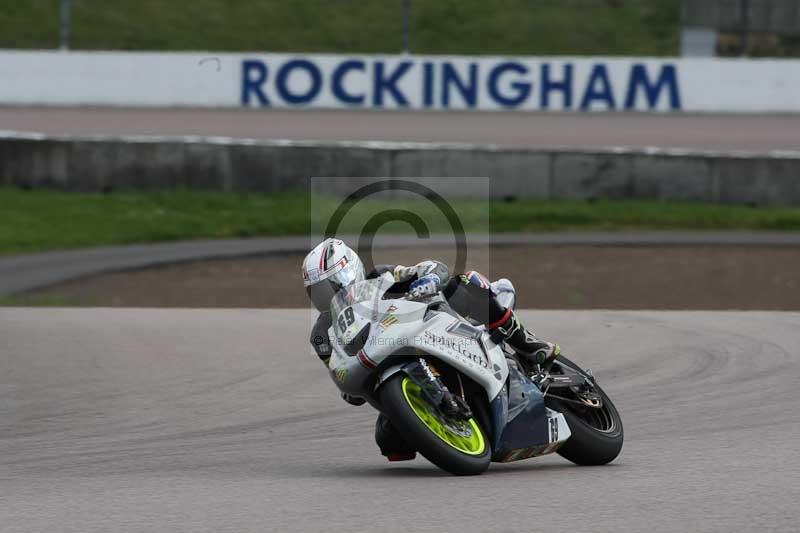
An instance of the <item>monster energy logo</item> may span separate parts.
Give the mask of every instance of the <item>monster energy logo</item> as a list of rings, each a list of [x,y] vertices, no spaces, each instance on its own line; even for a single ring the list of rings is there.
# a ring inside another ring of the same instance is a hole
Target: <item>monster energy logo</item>
[[[393,325],[399,322],[399,319],[394,315],[388,315],[378,323],[383,331],[384,331]]]

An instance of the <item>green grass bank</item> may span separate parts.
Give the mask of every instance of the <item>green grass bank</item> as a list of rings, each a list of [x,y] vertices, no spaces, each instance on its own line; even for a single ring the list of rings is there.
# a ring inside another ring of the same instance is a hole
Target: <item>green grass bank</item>
[[[365,53],[397,53],[402,51],[402,0],[195,0],[188,2],[160,0],[72,0],[71,48],[75,49],[164,50]],[[634,55],[658,56],[677,55],[680,18],[680,0],[445,0],[410,0],[409,37],[411,53],[448,54],[548,55]],[[59,0],[0,1],[0,48],[58,48]]]
[[[107,245],[209,238],[302,235],[313,229],[319,233],[341,202],[333,198],[311,197],[303,193],[255,194],[192,190],[115,192],[107,194],[82,194],[43,190],[28,190],[6,187],[0,189],[0,254],[10,254]],[[468,232],[525,232],[571,230],[681,229],[690,230],[800,230],[800,208],[753,207],[638,201],[539,201],[495,202],[455,200],[451,204]],[[340,232],[359,234],[366,220],[387,209],[403,209],[418,214],[433,232],[450,232],[450,226],[436,206],[426,201],[367,201],[359,202],[343,221]],[[411,231],[405,222],[391,222],[382,227],[382,231],[393,232]]]

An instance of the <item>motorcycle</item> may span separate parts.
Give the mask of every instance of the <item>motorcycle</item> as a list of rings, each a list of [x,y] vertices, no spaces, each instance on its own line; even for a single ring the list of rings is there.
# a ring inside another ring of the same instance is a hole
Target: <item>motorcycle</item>
[[[329,363],[330,374],[337,387],[348,395],[362,398],[387,417],[410,445],[436,466],[455,475],[482,474],[491,463],[522,460],[555,452],[578,465],[601,465],[613,461],[622,450],[623,430],[619,412],[590,372],[561,355],[545,365],[529,365],[483,327],[455,313],[441,293],[416,300],[408,296],[394,298],[387,294],[395,279],[389,274],[376,278],[362,281],[338,291],[331,303],[333,323],[329,333],[334,348]]]

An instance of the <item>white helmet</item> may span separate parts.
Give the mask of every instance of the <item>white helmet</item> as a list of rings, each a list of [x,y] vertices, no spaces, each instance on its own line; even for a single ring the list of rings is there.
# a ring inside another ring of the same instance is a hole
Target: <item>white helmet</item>
[[[334,238],[328,238],[316,246],[304,259],[302,268],[303,280],[307,293],[315,307],[320,311],[328,311],[333,297],[340,289],[365,279],[365,272],[363,264],[356,253],[342,241]]]

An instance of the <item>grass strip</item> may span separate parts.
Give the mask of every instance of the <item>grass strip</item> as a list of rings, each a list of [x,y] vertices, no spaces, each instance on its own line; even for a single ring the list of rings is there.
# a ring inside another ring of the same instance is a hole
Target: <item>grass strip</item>
[[[109,245],[209,238],[303,235],[320,232],[341,202],[334,198],[308,195],[302,192],[271,194],[188,190],[124,191],[102,194],[73,193],[50,190],[25,190],[0,186],[0,253],[8,254]],[[455,200],[450,203],[468,232],[528,232],[574,230],[800,230],[800,207],[756,207],[646,201],[562,201],[528,200],[512,202],[492,202],[476,200]],[[450,225],[435,205],[423,200],[364,200],[355,205],[342,222],[339,233],[360,233],[368,219],[389,209],[410,211],[421,218],[431,232],[451,232]],[[381,226],[381,232],[411,232],[408,223],[395,221]]]
[[[308,0],[288,2],[281,0],[194,0],[190,2],[155,0],[81,0],[72,2],[71,47],[77,49],[234,51],[357,53],[398,53],[402,51],[402,0]],[[409,27],[411,52],[432,54],[615,55],[668,56],[678,54],[681,0],[628,0],[621,2],[590,0],[504,0],[489,2],[482,0],[411,0]],[[59,2],[55,0],[30,0],[0,2],[0,48],[58,48]]]

